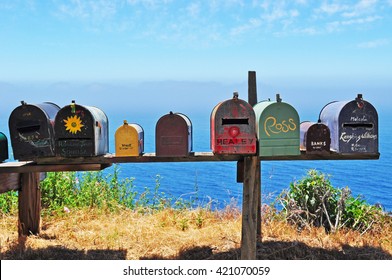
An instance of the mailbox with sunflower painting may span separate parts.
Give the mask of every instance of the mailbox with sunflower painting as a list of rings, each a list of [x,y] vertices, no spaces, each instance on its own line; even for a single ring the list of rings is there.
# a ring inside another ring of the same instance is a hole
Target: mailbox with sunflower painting
[[[104,155],[108,152],[108,119],[105,113],[101,109],[90,106],[83,106],[75,103],[73,100],[72,103],[64,107],[57,113],[55,121],[55,150],[56,156],[67,157],[84,157]]]

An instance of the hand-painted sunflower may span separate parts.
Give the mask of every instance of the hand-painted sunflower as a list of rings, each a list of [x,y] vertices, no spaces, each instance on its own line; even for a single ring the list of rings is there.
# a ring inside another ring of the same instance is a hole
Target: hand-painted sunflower
[[[83,125],[81,120],[78,116],[74,115],[75,116],[67,117],[67,120],[64,120],[66,129],[68,131],[71,133],[76,134],[77,132],[81,132],[81,128],[85,125]]]

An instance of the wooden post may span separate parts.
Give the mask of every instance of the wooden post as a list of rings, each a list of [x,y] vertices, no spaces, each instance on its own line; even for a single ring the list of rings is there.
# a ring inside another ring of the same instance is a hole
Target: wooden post
[[[257,242],[260,243],[262,242],[262,233],[261,228],[262,230],[261,221],[261,164],[260,160],[257,160],[256,167],[256,180],[255,182],[256,186],[255,186],[257,193],[257,238]]]
[[[256,260],[257,236],[257,216],[259,199],[258,198],[259,195],[258,186],[260,186],[260,181],[257,175],[258,174],[257,169],[259,161],[258,156],[249,156],[244,158],[244,174],[243,193],[242,216],[242,227],[241,250],[241,260]]]
[[[39,234],[40,230],[41,198],[41,192],[39,188],[40,177],[40,173],[21,173],[21,187],[19,191],[18,197],[19,219],[18,226],[18,230],[19,236],[25,236],[31,234]]]
[[[251,106],[255,106],[253,105],[257,104],[257,89],[256,76],[256,72],[254,71],[249,71],[248,74],[248,102]]]
[[[258,197],[257,214],[257,242],[261,242],[262,240],[261,225],[261,163],[258,161],[256,169],[256,175],[258,186],[256,186],[258,192],[257,197]],[[254,71],[249,71],[248,74],[248,100],[249,104],[253,106],[257,104],[258,100],[257,91],[256,72]]]

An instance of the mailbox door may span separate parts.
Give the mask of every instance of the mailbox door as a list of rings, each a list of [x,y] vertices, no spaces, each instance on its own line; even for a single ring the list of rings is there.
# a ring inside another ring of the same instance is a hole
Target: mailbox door
[[[58,113],[56,117],[55,126],[56,148],[56,156],[68,157],[91,156],[95,155],[95,126],[96,124],[89,110],[82,106],[78,105],[72,106],[69,105],[62,108]]]
[[[320,120],[329,127],[331,135],[331,150],[340,153],[378,153],[378,115],[376,109],[369,102],[359,99],[352,101],[336,101],[328,104],[320,111]]]
[[[320,123],[314,123],[309,127],[307,131],[306,144],[306,152],[311,154],[324,153],[329,153],[330,151],[330,144],[331,140],[330,135],[330,131],[328,127],[324,124]]]
[[[35,105],[28,104],[24,104],[14,109],[9,118],[9,124],[11,143],[13,149],[14,159],[26,160],[38,157],[47,157],[54,156],[54,131],[53,126],[54,116],[60,108],[56,105],[52,103],[43,103]]]
[[[133,124],[124,124],[116,130],[115,137],[115,143],[116,149],[115,147],[116,156],[139,156],[143,151],[143,145],[144,139],[143,141],[144,136],[143,129],[139,125]]]
[[[378,153],[378,115],[376,110],[369,102],[363,101],[351,101],[346,104],[341,111],[339,117],[339,124],[340,128],[339,139],[339,152],[344,153]]]
[[[171,113],[161,117],[157,123],[156,128],[156,156],[188,156],[190,151],[191,151],[192,135],[191,136],[192,131],[191,124],[187,122],[183,115],[175,114]]]
[[[8,143],[7,138],[4,134],[0,132],[0,162],[2,162],[8,159]]]
[[[259,155],[264,156],[298,155],[300,154],[300,139],[299,126],[300,126],[298,113],[296,111],[291,105],[283,102],[275,102],[265,101],[263,105],[259,103],[255,105],[256,119],[258,121],[257,130],[259,141]]]
[[[240,99],[235,98],[219,103],[213,110],[211,114],[211,148],[214,154],[255,154],[257,145],[256,137],[255,118],[255,114],[253,108],[246,102]]]

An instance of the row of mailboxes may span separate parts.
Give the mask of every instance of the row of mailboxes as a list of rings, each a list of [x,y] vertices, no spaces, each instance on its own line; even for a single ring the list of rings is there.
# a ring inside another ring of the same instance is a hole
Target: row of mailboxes
[[[161,157],[186,157],[192,152],[192,124],[190,119],[184,114],[170,112],[159,119],[156,125],[155,142],[156,152],[156,156]],[[144,150],[144,132],[142,127],[137,124],[129,124],[124,120],[124,124],[117,129],[115,133],[115,148],[116,156],[138,156],[142,154]]]
[[[4,133],[0,132],[0,162],[2,162],[8,159],[8,143],[6,135]]]
[[[300,154],[299,143],[299,116],[295,109],[290,105],[281,101],[279,94],[276,101],[267,100],[258,103],[253,107],[245,101],[238,98],[236,92],[233,99],[219,103],[213,110],[211,116],[211,149],[216,154],[256,154],[258,149],[258,154],[262,156],[296,155]]]
[[[331,151],[343,154],[350,153],[378,153],[378,114],[373,105],[363,99],[363,95],[359,94],[354,100],[348,101],[335,101],[328,104],[321,109],[318,123],[305,122],[301,123],[301,148],[308,153],[326,153]]]
[[[102,155],[108,153],[108,120],[105,114],[99,108],[79,105],[73,101],[71,104],[61,108],[55,104],[47,102],[40,104],[28,104],[24,102],[18,107],[13,110],[9,118],[9,126],[11,142],[14,158],[20,160],[28,160],[40,157],[51,157],[55,156],[72,157]]]
[[[256,154],[256,143],[258,139],[258,155],[263,156],[282,156],[299,155],[301,150],[311,154],[318,153],[330,153],[331,151],[339,153],[378,153],[378,115],[373,105],[363,99],[361,93],[352,101],[330,102],[320,112],[319,122],[315,123],[307,121],[300,123],[299,116],[294,107],[282,101],[279,94],[276,97],[276,101],[267,100],[258,103],[252,108],[246,101],[240,100],[236,94],[233,99],[219,103],[213,110],[211,116],[211,148],[215,154]]]
[[[277,95],[275,101],[267,100],[259,102],[253,107],[247,102],[238,98],[237,92],[233,98],[219,103],[213,108],[210,119],[211,130],[210,134],[211,148],[214,154],[231,154],[271,156],[299,155],[301,150],[311,153],[328,153],[332,151],[340,153],[378,153],[378,118],[376,109],[359,94],[354,101],[331,102],[322,109],[317,123],[307,122],[300,123],[298,114],[294,107],[286,103]],[[102,155],[108,153],[108,119],[104,112],[95,107],[78,105],[74,102],[62,108],[52,103],[34,105],[23,103],[11,113],[9,121],[11,142],[15,159],[30,159],[40,157],[60,156],[65,157],[78,157]],[[156,155],[164,157],[177,156],[187,156],[192,150],[192,123],[185,114],[169,112],[158,120],[155,133]],[[115,135],[115,151],[117,156],[140,156],[144,151],[144,132],[142,126],[125,122],[117,129]],[[7,156],[3,151],[0,160]]]

